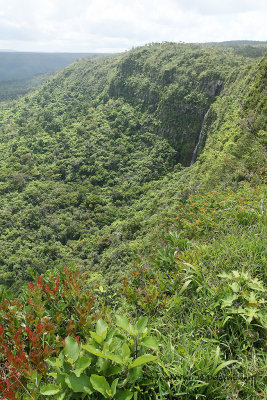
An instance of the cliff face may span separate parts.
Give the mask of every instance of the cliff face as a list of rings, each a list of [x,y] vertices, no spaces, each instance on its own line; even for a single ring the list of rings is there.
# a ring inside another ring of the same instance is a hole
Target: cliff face
[[[253,67],[249,66],[244,67],[239,71],[238,76],[229,86],[226,86],[222,93],[211,106],[203,132],[203,138],[200,144],[200,154],[197,167],[199,176],[205,177],[206,183],[213,184],[219,180],[224,181],[236,179],[237,180],[250,179],[255,173],[259,180],[264,179],[264,166],[266,158],[267,112],[266,100],[264,101],[267,91],[267,61],[265,56],[261,61],[256,63]]]
[[[177,160],[184,165],[189,164],[201,127],[203,116],[215,100],[216,96],[220,95],[230,75],[240,68],[245,61],[240,57],[234,56],[230,50],[209,48],[193,45],[164,44],[164,45],[147,46],[143,48],[134,50],[120,59],[108,89],[109,97],[120,98],[141,110],[144,115],[148,118],[150,127],[154,124],[154,128],[160,136],[166,137],[177,152]]]
[[[263,143],[266,109],[265,95],[266,87],[266,63],[236,55],[230,49],[167,43],[141,47],[122,55],[83,59],[64,69],[38,90],[15,102],[2,104],[0,108],[0,198],[3,210],[0,216],[1,228],[0,275],[8,285],[28,278],[25,265],[39,271],[65,261],[110,271],[110,279],[116,279],[127,264],[131,252],[128,243],[153,229],[158,214],[178,197],[187,196],[191,189],[200,183],[213,184],[249,178],[263,164],[264,150]],[[182,168],[189,165],[203,124],[203,129],[196,164],[191,168]],[[209,109],[204,126],[203,119]]]

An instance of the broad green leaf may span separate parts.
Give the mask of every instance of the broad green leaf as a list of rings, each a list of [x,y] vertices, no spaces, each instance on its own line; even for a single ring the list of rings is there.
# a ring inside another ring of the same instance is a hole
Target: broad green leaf
[[[52,357],[46,360],[46,362],[51,366],[55,368],[59,368],[62,367],[63,362],[62,358],[58,357],[59,358]]]
[[[49,375],[47,376],[50,376],[54,378],[55,380],[57,377],[57,373],[55,372],[51,372],[47,374]]]
[[[92,360],[90,357],[87,357],[83,356],[78,359],[76,365],[75,370],[73,371],[76,376],[79,377],[80,377],[81,373],[91,364]]]
[[[73,392],[77,393],[80,392],[90,394],[93,392],[91,384],[90,379],[87,375],[84,374],[78,377],[74,374],[73,373],[71,374],[65,378],[65,381],[69,388],[73,390]]]
[[[248,282],[248,286],[252,289],[258,291],[265,292],[266,290],[261,282],[256,279],[254,279],[250,282]]]
[[[114,353],[105,352],[103,355],[104,358],[108,358],[109,360],[113,361],[118,364],[124,364],[124,361],[121,356],[113,354]]]
[[[65,388],[67,386],[65,382],[65,380],[66,374],[58,373],[57,372],[55,377],[54,377],[57,383],[61,385],[62,388]],[[52,373],[51,376],[53,376]]]
[[[240,287],[238,283],[237,282],[233,282],[230,286],[233,292],[236,293],[240,290]]]
[[[118,315],[116,315],[116,324],[121,328],[129,333],[129,334],[133,335],[137,334],[137,331],[135,331],[132,325],[131,325],[126,317]]]
[[[147,325],[148,321],[148,318],[146,317],[141,317],[136,324],[136,329],[137,329],[139,333],[144,333],[146,330]]]
[[[79,355],[79,346],[76,340],[73,338],[69,336],[65,339],[65,343],[64,352],[67,359],[72,361],[74,362],[78,359]]]
[[[232,272],[232,273],[235,278],[239,278],[240,276],[240,275],[239,271],[235,270],[233,271]],[[245,273],[244,275],[246,276]]]
[[[112,353],[106,352],[102,352],[94,347],[94,346],[87,344],[82,346],[86,351],[90,352],[90,353],[102,358],[106,358],[119,364],[123,364],[123,359],[119,356]]]
[[[227,307],[233,306],[232,305],[233,303],[239,296],[235,294],[231,295],[228,295],[226,298],[222,299],[222,308]]]
[[[113,398],[116,393],[116,390],[118,382],[118,378],[117,378],[112,382],[111,389],[111,394]]]
[[[121,390],[117,392],[115,396],[115,400],[131,400],[133,396],[133,393],[128,390]]]
[[[97,356],[102,357],[103,357],[103,355],[101,351],[92,345],[88,344],[86,344],[81,347],[90,353]]]
[[[97,321],[96,328],[96,334],[104,339],[106,338],[108,327],[107,323],[102,319],[100,319]]]
[[[95,367],[98,373],[102,373],[100,374],[106,376],[106,370],[110,367],[111,363],[112,362],[108,359],[99,357],[96,362]]]
[[[55,384],[49,384],[41,388],[40,393],[45,396],[52,396],[56,394],[61,391],[61,387]]]
[[[146,336],[148,337],[143,338],[142,342],[139,344],[146,347],[157,351],[159,350],[159,346],[158,341],[155,337],[150,336]]]
[[[92,374],[90,380],[92,385],[95,390],[99,392],[106,398],[108,398],[108,397],[107,393],[111,391],[111,389],[108,383],[105,378],[105,377],[94,374]]]
[[[251,307],[250,308],[246,308],[245,310],[246,314],[245,317],[246,315],[246,321],[249,323],[251,323],[254,317],[255,318],[257,315],[257,311],[259,311],[255,308]]]
[[[257,306],[259,302],[258,301],[256,297],[256,296],[255,292],[250,292],[249,296],[246,296],[246,298],[248,301],[250,306]]]
[[[137,358],[129,365],[129,369],[145,364],[149,362],[154,361],[158,358],[157,357],[149,354],[145,354]]]
[[[234,363],[236,363],[241,364],[236,360],[228,360],[230,361],[226,361],[222,363],[217,367],[213,373],[213,377],[214,376],[222,369]]]
[[[104,337],[101,336],[94,332],[90,331],[90,334],[93,339],[99,344],[102,345],[104,341]]]
[[[121,353],[124,360],[127,360],[130,356],[130,349],[128,345],[126,344],[128,343],[123,343],[121,350]]]
[[[105,376],[109,377],[120,373],[122,369],[122,366],[112,366],[106,370],[105,375]]]
[[[127,381],[130,383],[134,383],[139,379],[141,378],[142,374],[142,366],[138,366],[131,369],[129,369],[127,376]]]

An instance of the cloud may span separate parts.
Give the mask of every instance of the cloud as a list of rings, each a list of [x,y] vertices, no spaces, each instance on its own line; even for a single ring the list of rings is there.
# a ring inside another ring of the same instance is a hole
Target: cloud
[[[248,0],[199,0],[174,0],[175,2],[181,9],[193,11],[201,15],[207,15],[214,16],[218,15],[237,14],[246,13],[244,12],[259,10],[267,10],[266,1],[264,0],[254,0],[256,1]]]
[[[265,21],[267,12],[267,2],[262,0],[164,0],[90,0],[0,0],[0,48],[13,48],[18,50],[63,51],[119,51],[150,42],[163,41],[179,41],[192,42],[219,41],[237,39],[266,40],[267,30]]]

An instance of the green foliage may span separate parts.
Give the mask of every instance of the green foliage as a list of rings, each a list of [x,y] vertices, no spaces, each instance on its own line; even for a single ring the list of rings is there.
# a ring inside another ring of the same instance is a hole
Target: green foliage
[[[167,43],[144,46],[122,55],[82,59],[57,74],[36,92],[11,104],[2,103],[0,110],[0,152],[0,195],[3,206],[0,217],[1,231],[0,269],[1,285],[19,290],[21,282],[30,279],[25,264],[40,273],[62,263],[97,269],[105,274],[108,283],[118,283],[132,257],[131,242],[140,240],[154,229],[166,205],[178,198],[202,182],[217,183],[221,181],[256,177],[263,180],[263,139],[265,130],[264,87],[264,62],[235,55],[231,49],[215,47]],[[193,169],[181,169],[181,164],[189,165],[205,112],[209,109],[200,150],[205,149]],[[223,96],[218,95],[223,86]]]
[[[152,255],[145,263],[135,266],[131,274],[124,278],[124,294],[133,315],[145,313],[152,316],[156,329],[161,332],[164,347],[162,365],[152,372],[154,380],[159,381],[156,393],[163,398],[182,396],[186,399],[199,397],[220,399],[232,396],[256,398],[264,393],[264,384],[261,377],[265,361],[264,357],[266,336],[265,325],[265,289],[259,278],[252,278],[251,274],[266,278],[264,250],[265,214],[263,198],[265,190],[264,185],[254,187],[244,182],[231,187],[209,191],[203,189],[191,195],[175,210],[169,210],[162,220],[158,243],[153,242]],[[252,370],[257,378],[257,389],[253,385]],[[162,257],[169,253],[169,258]]]
[[[218,276],[228,281],[229,292],[227,296],[222,299],[221,307],[225,309],[228,315],[238,315],[244,318],[247,324],[251,324],[253,320],[259,321],[258,322],[267,329],[266,320],[266,307],[264,314],[263,304],[265,304],[264,295],[266,291],[263,285],[263,283],[256,278],[252,278],[249,273],[245,272],[233,271],[229,274],[223,273]],[[232,318],[227,317],[227,321]]]
[[[46,275],[35,277],[33,282],[29,282],[28,286],[24,287],[20,297],[15,299],[3,299],[0,303],[0,362],[3,367],[0,372],[0,390],[6,398],[13,399],[16,393],[26,399],[29,393],[33,396],[37,396],[41,380],[46,377],[47,367],[45,360],[48,356],[59,353],[61,349],[63,340],[67,334],[72,335],[81,340],[85,338],[94,324],[96,319],[104,315],[108,320],[108,313],[102,298],[100,305],[97,300],[98,291],[96,287],[89,289],[86,275],[76,270],[70,270],[64,267]],[[78,356],[78,346],[74,338],[70,337],[66,341],[66,355],[71,362],[76,360]],[[79,365],[80,370],[85,365]],[[95,296],[91,295],[93,289]]]
[[[161,400],[174,398],[251,399],[265,398],[264,380],[266,344],[264,281],[266,277],[265,237],[266,231],[265,192],[266,80],[266,59],[258,60],[247,54],[240,56],[235,48],[166,43],[143,46],[121,55],[81,60],[56,75],[36,92],[10,104],[2,103],[0,109],[0,188],[1,204],[0,271],[1,285],[0,324],[0,389],[6,399],[55,398],[100,398]],[[202,124],[203,132],[196,163],[188,168]],[[26,290],[22,283],[31,280]]]
[[[22,96],[26,95],[26,94],[35,90],[47,81],[52,75],[52,73],[46,73],[42,74],[39,74],[32,77],[13,81],[1,82],[0,80],[0,101],[4,101],[13,100]]]
[[[77,393],[85,398],[87,394],[93,394],[95,398],[131,399],[134,394],[136,386],[141,380],[144,365],[157,359],[157,357],[151,354],[145,353],[146,349],[158,350],[158,342],[156,338],[148,335],[147,322],[147,318],[140,318],[135,325],[130,324],[126,317],[116,316],[117,326],[127,333],[127,336],[121,334],[118,329],[110,328],[104,320],[100,319],[96,322],[96,332],[90,331],[91,339],[81,346],[71,337],[66,337],[64,351],[56,358],[51,358],[46,361],[51,368],[49,375],[53,377],[58,385],[52,385],[52,390],[46,386],[41,389],[41,394],[46,395],[53,395],[58,393],[67,398],[72,398],[73,393]],[[99,398],[98,392],[102,395]]]

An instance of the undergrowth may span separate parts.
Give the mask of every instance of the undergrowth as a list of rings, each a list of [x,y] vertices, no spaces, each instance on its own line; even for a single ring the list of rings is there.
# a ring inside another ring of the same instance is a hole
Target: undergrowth
[[[52,399],[110,398],[119,399],[253,399],[266,398],[265,386],[266,348],[266,304],[264,239],[266,220],[263,185],[254,187],[245,182],[233,187],[195,192],[176,210],[167,212],[162,222],[158,239],[151,249],[149,257],[137,263],[123,280],[121,293],[114,293],[111,297],[93,276],[80,270],[61,269],[33,278],[18,299],[8,298],[8,293],[3,293],[0,308],[0,359],[1,365],[0,388],[4,399],[40,399],[48,397]]]

